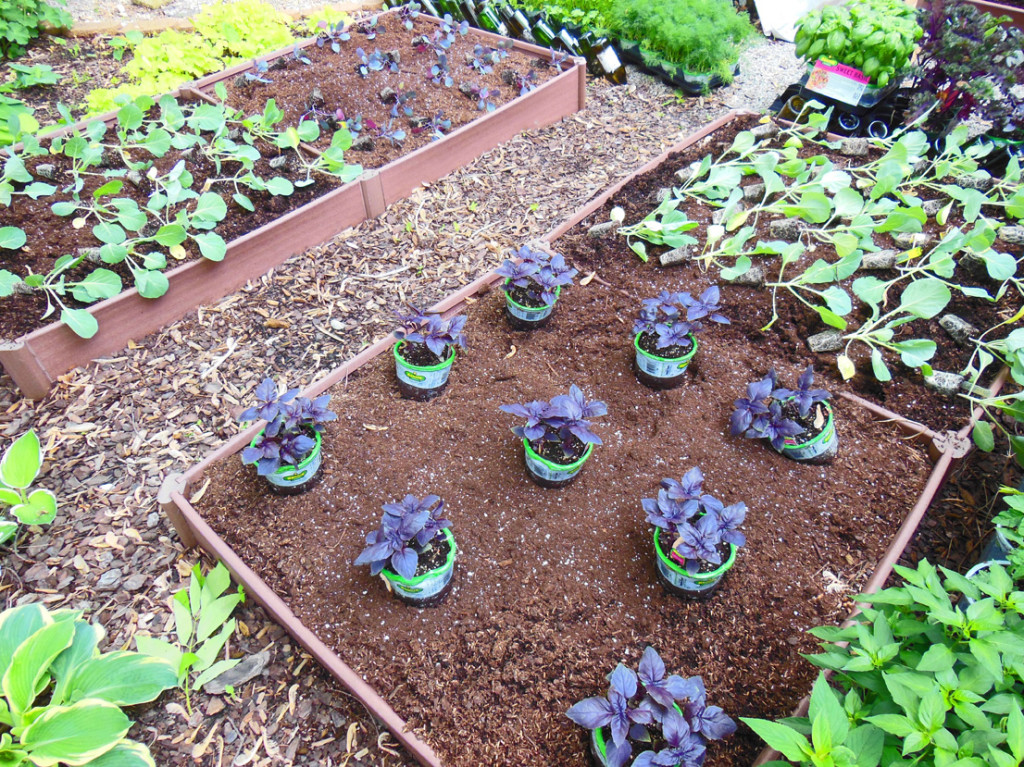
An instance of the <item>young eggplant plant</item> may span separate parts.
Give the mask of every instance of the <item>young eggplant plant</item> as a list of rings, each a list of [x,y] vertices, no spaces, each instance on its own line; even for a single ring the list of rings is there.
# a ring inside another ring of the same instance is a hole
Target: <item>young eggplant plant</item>
[[[694,467],[679,480],[668,478],[662,479],[658,497],[642,499],[642,506],[650,523],[654,526],[654,548],[659,579],[670,593],[690,598],[705,599],[710,597],[734,563],[738,549],[747,543],[745,537],[738,529],[745,519],[747,508],[743,501],[726,506],[718,499],[702,492],[704,477],[699,467]]]
[[[373,576],[380,575],[390,591],[406,603],[421,607],[436,605],[445,597],[452,587],[456,547],[449,520],[444,517],[444,501],[435,495],[428,495],[421,499],[410,494],[401,501],[384,504],[381,525],[366,536],[366,547],[355,560],[354,565],[369,565]]]
[[[526,419],[526,424],[521,427],[513,427],[512,432],[523,441],[526,466],[529,476],[539,485],[548,489],[566,486],[577,477],[593,450],[593,446],[601,444],[601,439],[592,431],[590,419],[607,415],[607,405],[599,400],[588,401],[580,388],[573,384],[568,394],[557,395],[549,401],[537,400],[523,404],[501,405],[499,410]]]
[[[767,439],[774,449],[795,460],[819,464],[831,462],[838,450],[838,437],[831,406],[827,401],[831,395],[825,389],[813,389],[813,366],[808,366],[798,379],[797,389],[793,390],[778,386],[778,376],[773,368],[760,380],[747,384],[746,396],[734,401],[735,409],[730,420],[731,436],[744,436],[750,439]]]
[[[397,341],[393,348],[398,385],[402,396],[420,401],[427,401],[440,395],[446,387],[456,354],[456,347],[466,348],[466,337],[463,329],[467,320],[464,314],[445,319],[437,313],[424,313],[410,304],[411,313],[396,312],[402,323],[402,328],[394,333]]]

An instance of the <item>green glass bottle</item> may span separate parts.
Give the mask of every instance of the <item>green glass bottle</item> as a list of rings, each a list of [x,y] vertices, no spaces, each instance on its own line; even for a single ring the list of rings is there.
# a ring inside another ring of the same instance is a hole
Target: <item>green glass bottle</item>
[[[550,48],[554,47],[557,36],[545,18],[542,15],[537,17],[531,29],[532,36],[538,45]]]
[[[441,14],[442,18],[445,14],[449,15],[457,22],[465,20],[461,10],[458,4],[455,0],[437,0],[436,5]]]
[[[487,0],[483,0],[483,2],[478,3],[476,8],[477,16],[480,24],[480,28],[504,36],[509,36],[509,30],[507,26],[500,17],[495,9]]]
[[[627,84],[627,73],[617,52],[605,37],[595,38],[593,32],[589,31],[580,38],[580,45],[584,56],[588,63],[588,71],[597,76],[603,76],[616,85]]]
[[[556,35],[555,45],[571,55],[576,56],[582,56],[582,53],[579,42],[575,36],[563,26]]]
[[[473,0],[459,0],[458,5],[462,13],[463,18],[472,26],[477,28],[481,28],[477,17]]]
[[[428,15],[434,16],[440,18],[442,15],[434,4],[432,0],[419,0],[419,4],[421,5],[422,11]]]
[[[513,7],[507,3],[502,2],[498,6],[498,12],[508,28],[510,35],[517,38],[531,43],[535,41],[530,31],[530,22],[522,10]]]

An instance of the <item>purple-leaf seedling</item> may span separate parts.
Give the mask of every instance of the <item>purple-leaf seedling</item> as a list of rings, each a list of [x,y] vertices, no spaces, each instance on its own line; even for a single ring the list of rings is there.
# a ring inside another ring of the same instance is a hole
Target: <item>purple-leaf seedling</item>
[[[658,297],[643,299],[641,308],[635,320],[633,334],[653,334],[656,338],[655,345],[658,350],[673,347],[689,348],[691,344],[690,334],[702,331],[703,325],[698,319],[706,318],[717,323],[729,324],[729,320],[718,311],[722,308],[719,303],[720,292],[718,286],[710,286],[696,300],[687,292],[662,291]]]
[[[458,315],[445,320],[439,314],[425,313],[410,305],[412,312],[408,314],[397,313],[403,327],[395,332],[395,337],[412,345],[423,345],[433,354],[441,360],[446,359],[448,348],[453,346],[466,347],[464,328],[467,319],[465,315]]]
[[[499,410],[526,419],[526,426],[512,428],[512,432],[518,437],[526,439],[537,452],[541,451],[544,443],[558,443],[565,458],[571,462],[581,457],[589,444],[601,444],[601,439],[591,431],[591,423],[588,419],[607,415],[607,405],[601,401],[588,401],[580,388],[572,384],[569,394],[557,395],[548,402],[538,400],[523,404],[501,405]]]
[[[323,21],[318,22],[319,31],[316,40],[316,45],[322,48],[325,44],[329,44],[332,51],[336,53],[340,53],[341,47],[340,43],[350,40],[350,34],[344,28],[340,21],[336,24]]]
[[[415,2],[408,2],[399,7],[399,17],[406,29],[411,31],[414,27],[414,19],[418,18],[422,9],[420,4]]]
[[[781,450],[787,438],[801,434],[806,430],[795,418],[807,418],[815,404],[823,402],[831,397],[827,390],[813,388],[813,366],[808,366],[798,379],[798,388],[794,390],[778,387],[776,370],[772,369],[760,380],[747,384],[746,396],[734,401],[735,408],[730,419],[730,431],[733,436],[741,435],[753,439],[768,439],[776,450]]]
[[[273,81],[263,76],[269,71],[269,66],[266,61],[253,59],[252,64],[252,71],[248,71],[243,74],[244,79],[248,82],[257,82],[269,84]]]
[[[298,396],[299,389],[295,388],[278,395],[277,386],[271,378],[265,378],[253,392],[257,403],[243,411],[238,417],[238,421],[266,420],[267,424],[264,430],[251,445],[243,449],[241,458],[244,464],[256,464],[258,476],[266,476],[275,472],[283,465],[297,465],[315,447],[315,440],[310,435],[320,431],[323,423],[336,419],[336,414],[326,408],[330,398],[329,393],[313,399]]]
[[[410,579],[415,576],[420,556],[441,533],[443,529],[451,527],[451,522],[443,517],[444,502],[437,495],[427,495],[422,500],[410,494],[401,501],[383,505],[384,514],[379,528],[366,536],[367,546],[353,563],[359,565],[370,564],[372,575],[377,575],[390,564],[391,569],[403,578]]]
[[[514,288],[523,288],[531,300],[538,301],[543,305],[550,305],[556,300],[558,288],[571,284],[578,271],[566,264],[564,257],[559,254],[552,255],[540,250],[534,250],[525,244],[518,250],[512,250],[513,255],[520,260],[507,259],[495,272],[510,279],[504,288],[508,294]]]
[[[416,134],[423,132],[429,131],[433,140],[436,140],[444,137],[444,132],[451,130],[451,120],[443,118],[443,111],[439,111],[433,117],[413,128],[411,133]]]

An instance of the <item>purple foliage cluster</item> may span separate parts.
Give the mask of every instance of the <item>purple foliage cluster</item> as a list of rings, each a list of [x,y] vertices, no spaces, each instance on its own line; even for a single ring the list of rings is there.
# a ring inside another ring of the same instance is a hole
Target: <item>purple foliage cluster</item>
[[[554,304],[557,289],[562,286],[569,285],[577,273],[576,269],[567,266],[563,256],[556,254],[551,255],[543,251],[531,249],[527,244],[512,252],[518,261],[507,259],[495,272],[510,281],[505,287],[507,293],[514,287],[524,288],[531,299],[545,305]]]
[[[356,47],[355,54],[360,63],[357,67],[357,71],[361,77],[365,78],[369,76],[370,72],[380,71],[386,68],[395,73],[399,72],[399,65],[394,59],[391,54],[382,52],[376,48],[373,53],[368,54],[360,47]]]
[[[499,48],[493,48],[479,44],[475,44],[472,56],[467,56],[467,65],[471,67],[480,74],[487,74],[493,72],[493,66],[499,63],[509,56],[509,49],[511,42],[505,43],[506,42],[499,43]]]
[[[679,481],[669,478],[662,479],[658,498],[642,498],[642,505],[647,515],[647,521],[675,536],[671,549],[685,565],[687,572],[693,575],[699,571],[701,561],[720,566],[722,561],[718,548],[721,543],[727,543],[740,547],[747,541],[738,528],[746,518],[747,506],[742,502],[726,506],[718,499],[702,492],[704,477],[699,467],[693,467]]]
[[[299,389],[295,388],[278,395],[277,386],[271,378],[265,378],[256,388],[254,394],[257,404],[243,411],[238,417],[239,421],[267,420],[267,426],[254,445],[242,449],[242,460],[244,464],[256,464],[258,475],[263,476],[275,473],[282,465],[297,465],[315,447],[315,440],[308,435],[322,430],[321,424],[336,419],[336,414],[326,408],[331,395],[325,394],[312,400],[297,396]]]
[[[459,85],[471,98],[475,99],[478,110],[490,112],[496,110],[496,104],[491,99],[499,95],[498,89],[490,89],[480,86],[475,83]]]
[[[813,366],[809,365],[799,378],[796,390],[779,387],[777,383],[777,372],[772,368],[762,380],[747,384],[746,396],[734,401],[735,409],[731,417],[730,428],[732,436],[743,435],[748,438],[769,440],[775,449],[781,450],[786,438],[803,433],[804,428],[794,420],[785,416],[783,412],[783,404],[792,402],[801,417],[807,417],[815,403],[827,400],[831,396],[825,389],[813,389]]]
[[[500,410],[526,419],[526,426],[512,428],[515,435],[526,439],[538,452],[543,443],[559,443],[566,458],[574,460],[580,457],[588,444],[602,444],[601,439],[591,431],[591,423],[588,419],[607,415],[607,405],[601,400],[588,401],[579,387],[572,385],[569,394],[557,395],[549,401],[538,400],[523,404],[501,405]]]
[[[375,136],[389,141],[394,145],[398,144],[406,138],[406,133],[403,129],[393,127],[394,121],[392,117],[385,125],[378,125],[373,120],[367,119],[365,122],[367,129],[373,131]]]
[[[410,344],[424,345],[432,353],[440,359],[446,359],[448,346],[457,346],[465,348],[466,344],[464,329],[467,319],[465,315],[459,315],[446,319],[435,313],[424,313],[410,304],[411,314],[396,313],[402,323],[402,329],[395,332],[395,337]]]
[[[398,11],[400,19],[407,30],[412,30],[414,26],[414,19],[418,18],[422,8],[420,4],[415,2],[410,2],[400,6]]]
[[[321,48],[328,44],[334,53],[340,53],[341,47],[340,43],[350,40],[350,35],[345,29],[341,22],[336,23],[329,23],[325,21],[320,21],[317,26],[319,30],[316,40],[316,45]]]
[[[632,767],[649,767],[666,766],[699,767],[704,761],[706,740],[717,740],[731,735],[736,729],[736,724],[720,707],[707,705],[705,687],[700,676],[685,678],[678,675],[668,675],[666,666],[655,649],[649,646],[642,655],[637,673],[621,664],[609,675],[610,687],[606,697],[592,697],[575,704],[567,712],[567,716],[576,723],[590,730],[609,728],[612,742],[607,745],[606,760],[609,767],[624,767],[632,756],[633,742],[650,745],[652,732],[660,728],[661,750],[644,749],[632,762]]]
[[[432,117],[420,122],[416,127],[412,128],[412,133],[416,134],[429,131],[433,140],[443,138],[445,131],[451,130],[451,120],[443,117],[443,111],[439,111]]]
[[[450,67],[447,52],[455,41],[455,34],[464,35],[468,32],[469,26],[468,22],[464,21],[456,25],[450,14],[445,15],[438,29],[434,31],[430,37],[422,36],[413,39],[412,44],[418,51],[433,50],[439,62],[431,67],[431,81],[436,84],[442,84],[449,88],[454,83],[450,75]]]
[[[685,349],[691,346],[690,334],[698,332],[703,329],[703,325],[699,320],[706,318],[719,324],[730,324],[729,320],[720,313],[720,291],[718,286],[710,286],[695,300],[689,292],[676,292],[662,291],[659,296],[643,300],[641,309],[634,323],[633,334],[648,333],[656,336],[656,348],[661,349],[677,346]]]
[[[409,580],[415,576],[420,554],[439,535],[440,531],[451,526],[451,522],[443,517],[444,503],[437,495],[429,495],[421,499],[409,494],[401,501],[382,505],[384,514],[379,528],[366,536],[367,545],[355,561],[356,565],[370,564],[372,575],[376,576],[390,563],[391,570]]]
[[[356,30],[360,33],[366,36],[367,40],[374,40],[378,34],[382,34],[387,31],[383,24],[379,22],[378,17],[375,15],[370,18],[356,24]]]

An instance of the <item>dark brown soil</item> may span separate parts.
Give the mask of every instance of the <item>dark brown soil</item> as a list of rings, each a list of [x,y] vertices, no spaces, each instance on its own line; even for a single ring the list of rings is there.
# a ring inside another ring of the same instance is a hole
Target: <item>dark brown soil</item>
[[[400,356],[407,362],[412,365],[420,367],[425,367],[437,365],[444,361],[442,358],[432,352],[425,344],[419,343],[411,343],[407,342],[399,351]]]
[[[444,120],[451,120],[451,131],[481,116],[476,100],[459,91],[461,85],[476,85],[493,93],[486,99],[497,107],[519,96],[519,90],[503,82],[501,74],[505,69],[521,73],[535,71],[538,85],[555,76],[559,71],[544,64],[535,67],[536,58],[513,50],[505,60],[492,65],[491,73],[480,74],[466,61],[473,58],[474,47],[482,41],[472,30],[464,36],[457,35],[447,54],[453,85],[448,88],[431,82],[431,68],[439,60],[431,50],[416,50],[410,42],[418,36],[432,34],[438,27],[418,19],[410,32],[391,14],[380,15],[378,29],[385,29],[372,40],[352,28],[350,41],[341,42],[341,53],[334,53],[329,44],[303,49],[311,64],[307,65],[288,56],[266,74],[269,84],[234,79],[225,82],[229,104],[249,114],[261,113],[268,98],[273,98],[285,115],[286,125],[295,125],[309,113],[315,87],[324,101],[316,103],[323,114],[332,116],[339,107],[348,121],[361,115],[365,126],[360,136],[373,136],[367,121],[405,131],[407,137],[399,143],[376,137],[370,150],[352,150],[348,160],[373,169],[433,141],[429,130],[415,133],[403,106],[412,107],[415,117],[433,117],[441,113]],[[369,55],[378,49],[383,53],[398,51],[401,71],[395,73],[386,68],[363,77],[357,71],[356,48]],[[389,115],[395,98],[383,99],[380,94],[387,89],[399,94],[415,91],[416,97],[399,108],[397,119]],[[325,134],[314,144],[319,150],[328,147],[331,135]]]
[[[815,670],[798,657],[817,648],[805,629],[840,620],[923,486],[930,464],[889,425],[879,424],[840,398],[833,401],[841,440],[838,457],[827,468],[797,464],[759,442],[728,437],[728,417],[745,384],[775,366],[783,380],[794,380],[814,357],[788,333],[759,333],[767,296],[754,290],[726,287],[722,299],[735,324],[705,331],[689,380],[676,390],[656,393],[638,384],[632,372],[631,319],[643,299],[665,289],[700,292],[710,279],[695,266],[663,270],[637,261],[619,241],[592,248],[583,234],[571,234],[556,244],[568,257],[603,278],[565,292],[547,328],[521,335],[506,329],[501,290],[493,290],[469,310],[470,349],[457,361],[447,393],[429,405],[398,400],[391,358],[384,354],[332,392],[340,418],[325,431],[325,481],[308,495],[279,502],[234,457],[215,467],[200,507],[213,526],[288,602],[304,622],[335,648],[453,765],[584,765],[583,733],[563,716],[571,703],[606,690],[606,675],[619,661],[635,665],[646,645],[656,646],[673,672],[703,675],[711,701],[733,716],[785,716],[808,689]],[[708,603],[684,602],[663,593],[655,577],[652,531],[645,522],[639,499],[655,494],[660,478],[680,476],[694,465],[706,472],[705,492],[751,508],[745,526],[748,542],[719,592]],[[444,497],[460,550],[455,589],[441,609],[419,612],[400,607],[377,581],[352,564],[384,503],[410,492]],[[507,432],[517,420],[498,411],[498,405],[552,397],[574,383],[608,404],[609,416],[594,423],[603,440],[574,484],[561,492],[539,489],[525,475],[521,442]],[[708,765],[748,764],[763,744],[745,728],[727,742],[710,744]],[[646,180],[612,202],[621,205],[650,183]],[[848,387],[829,381],[833,393]]]

